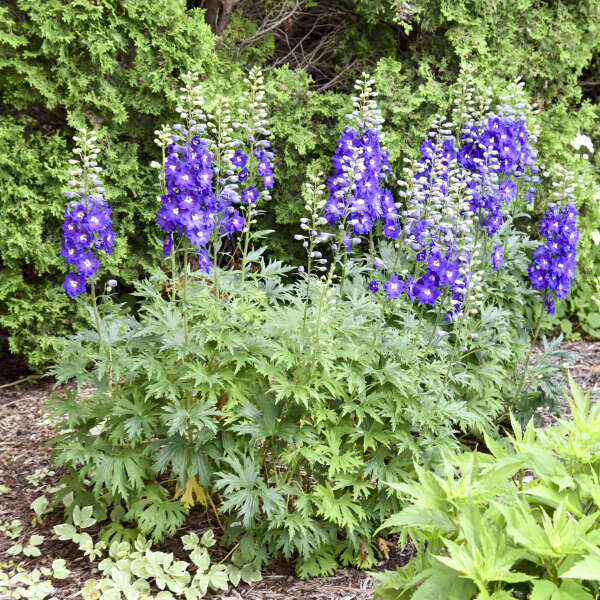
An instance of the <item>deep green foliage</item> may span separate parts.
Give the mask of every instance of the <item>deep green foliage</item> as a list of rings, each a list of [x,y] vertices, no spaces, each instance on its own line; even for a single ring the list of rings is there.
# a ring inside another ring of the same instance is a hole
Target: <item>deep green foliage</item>
[[[401,236],[391,241],[375,226],[362,253],[345,245],[349,217],[345,211],[334,232],[323,230],[324,176],[312,177],[306,187],[305,208],[309,215],[301,224],[309,259],[306,269],[295,276],[293,267],[265,258],[265,247],[256,248],[268,232],[251,230],[252,220],[246,221],[239,237],[214,229],[208,246],[213,263],[209,273],[199,268],[186,236],[176,233],[171,256],[134,287],[135,307],[116,305],[105,295],[94,332],[83,329],[66,340],[60,357],[52,371],[58,381],[94,386],[91,396],[80,398],[71,391],[51,404],[59,432],[54,441],[54,462],[68,469],[60,494],[75,497],[75,505],[92,506],[98,521],[112,516],[100,534],[106,540],[132,539],[136,530],[157,540],[175,533],[191,510],[200,505],[233,551],[234,564],[259,568],[273,555],[295,560],[301,577],[332,572],[338,564],[372,567],[379,551],[376,530],[388,515],[401,508],[403,497],[381,482],[404,483],[412,479],[415,463],[433,469],[447,453],[459,450],[461,436],[482,436],[506,403],[524,411],[554,399],[560,389],[560,371],[545,359],[519,377],[529,337],[528,298],[539,295],[529,287],[526,272],[534,241],[513,226],[525,201],[523,192],[515,198],[493,240],[482,230],[480,209],[468,208],[463,176],[454,160],[444,175],[432,169],[431,195],[441,176],[446,189],[444,204],[429,203],[432,223],[437,210],[454,228],[454,245],[472,248],[460,269],[469,275],[459,313],[445,320],[444,315],[452,306],[447,289],[433,305],[396,295],[370,292],[369,281],[384,276],[374,266],[374,255],[393,272],[423,274],[413,246]],[[181,108],[182,144],[195,140],[193,126],[209,122],[207,145],[220,162],[234,155],[229,133],[236,129],[222,98],[215,100],[222,112]],[[378,117],[371,83],[363,80],[353,101],[353,119],[362,122]],[[182,96],[191,107],[207,91],[189,75]],[[504,266],[496,272],[488,258],[493,242],[504,248]],[[407,167],[404,186],[424,186]],[[324,234],[326,259],[312,250]],[[480,109],[464,104],[458,96],[458,104],[472,115]],[[264,105],[250,102],[245,118]],[[215,178],[211,184],[217,195],[224,181]],[[468,88],[467,75],[459,79],[458,91]],[[97,315],[96,298],[92,293],[90,314]],[[261,90],[261,77],[254,77],[253,92]],[[556,354],[555,345],[548,344],[548,358]],[[257,200],[257,216],[265,209]]]
[[[185,12],[184,2],[89,2],[53,0],[41,3],[13,0],[0,6],[0,152],[0,329],[8,331],[11,352],[25,354],[31,367],[40,368],[57,352],[56,336],[72,330],[83,317],[56,286],[64,272],[57,254],[64,197],[61,191],[68,177],[57,165],[64,162],[65,136],[90,121],[101,134],[108,199],[115,212],[117,246],[108,265],[126,283],[146,271],[149,265],[147,238],[154,233],[153,223],[156,206],[155,174],[148,164],[159,155],[152,141],[156,121],[171,119],[181,71],[210,68],[214,40],[199,11]]]
[[[240,541],[240,556],[262,563],[272,554],[299,559],[297,570],[303,576],[331,571],[338,562],[370,566],[375,560],[376,540],[372,532],[400,500],[380,482],[409,480],[415,460],[428,465],[440,459],[440,452],[458,448],[455,430],[481,432],[500,408],[503,395],[512,386],[507,369],[518,360],[514,347],[515,324],[499,309],[491,306],[482,316],[485,327],[469,358],[457,361],[448,373],[449,340],[428,348],[431,326],[404,310],[386,325],[374,347],[373,332],[381,307],[366,290],[366,281],[357,270],[341,300],[333,287],[318,339],[314,335],[322,288],[315,279],[309,314],[310,328],[303,332],[302,289],[281,282],[281,264],[263,264],[256,282],[239,286],[239,271],[218,274],[223,297],[217,298],[203,280],[192,279],[188,295],[189,341],[186,345],[181,304],[164,296],[170,280],[159,272],[136,288],[141,307],[139,318],[113,311],[103,316],[103,343],[98,347],[96,333],[82,331],[69,341],[55,373],[60,382],[71,378],[98,386],[92,396],[76,401],[72,394],[54,403],[53,414],[61,418],[60,435],[55,441],[55,461],[70,468],[64,493],[74,490],[77,503],[95,503],[106,493],[129,508],[122,521],[135,523],[141,532],[159,539],[185,521],[185,506],[172,498],[174,488],[162,480],[174,478],[188,505],[206,501],[206,493],[226,518],[224,534],[226,542]],[[93,483],[92,496],[81,488],[86,479]]]
[[[408,534],[417,547],[417,553],[408,564],[395,572],[376,576],[380,581],[377,591],[384,600],[439,598],[467,600],[472,598],[501,600],[512,598],[514,590],[532,600],[549,600],[553,598],[594,600],[600,590],[600,537],[597,527],[600,494],[599,473],[600,408],[571,381],[572,397],[569,401],[572,419],[564,419],[547,429],[536,429],[531,421],[524,432],[516,421],[512,420],[512,433],[498,439],[486,436],[487,454],[479,451],[447,456],[440,472],[430,472],[417,466],[418,482],[390,486],[411,498],[412,504],[385,522],[381,529],[401,532],[401,543],[405,543]]]

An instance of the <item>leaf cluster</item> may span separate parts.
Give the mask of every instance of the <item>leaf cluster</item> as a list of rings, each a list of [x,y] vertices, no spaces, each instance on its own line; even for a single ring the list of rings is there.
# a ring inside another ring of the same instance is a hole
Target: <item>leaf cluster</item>
[[[75,380],[96,388],[89,397],[67,391],[50,405],[59,433],[53,441],[55,463],[69,468],[59,495],[73,494],[76,504],[93,506],[95,518],[104,520],[112,506],[123,506],[117,517],[125,526],[108,524],[100,535],[106,540],[128,535],[127,522],[156,541],[180,528],[192,510],[202,510],[222,533],[224,543],[236,548],[231,558],[239,567],[252,563],[256,569],[276,554],[295,561],[300,576],[331,573],[339,563],[370,567],[380,553],[375,532],[384,518],[402,507],[402,497],[381,482],[405,483],[414,476],[414,464],[435,465],[446,452],[459,449],[461,436],[481,436],[514,391],[516,367],[523,357],[522,312],[501,309],[501,297],[521,306],[525,301],[518,265],[526,261],[527,242],[520,236],[506,236],[506,274],[496,276],[489,265],[484,307],[477,315],[465,316],[464,327],[479,334],[469,337],[468,346],[457,351],[456,333],[448,326],[441,334],[435,311],[417,310],[404,299],[398,299],[392,310],[382,312],[381,299],[367,290],[370,267],[360,258],[347,261],[345,289],[315,276],[288,283],[288,268],[277,262],[267,263],[259,251],[248,254],[254,265],[245,279],[239,270],[218,270],[218,293],[211,277],[189,269],[171,276],[160,270],[136,285],[137,315],[125,307],[107,306],[101,317],[102,343],[97,333],[82,330],[67,340],[61,359],[52,371],[59,381]],[[187,294],[182,293],[180,278],[186,278]]]

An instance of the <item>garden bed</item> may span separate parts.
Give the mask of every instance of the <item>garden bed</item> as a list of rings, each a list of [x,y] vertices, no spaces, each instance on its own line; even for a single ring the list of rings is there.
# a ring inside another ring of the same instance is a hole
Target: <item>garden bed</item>
[[[31,521],[34,514],[30,507],[31,503],[43,493],[43,487],[56,483],[62,474],[49,463],[50,452],[45,443],[53,436],[51,424],[44,415],[44,404],[53,391],[53,382],[47,378],[36,382],[0,389],[0,484],[9,487],[10,491],[0,496],[0,521],[5,522],[19,519],[24,526],[22,538],[33,534],[44,535],[40,557],[27,559],[24,565],[27,570],[50,565],[54,559],[65,558],[71,573],[67,579],[55,582],[58,599],[65,600],[77,598],[86,579],[99,577],[99,570],[78,552],[74,544],[52,539],[52,527],[62,521],[62,514],[57,511],[47,516],[43,524],[31,528]],[[339,569],[333,577],[300,580],[295,577],[291,566],[275,562],[263,575],[263,580],[253,586],[241,585],[236,589],[212,596],[223,600],[243,598],[250,600],[284,599],[321,600],[357,600],[371,598],[373,593],[373,582],[370,576],[355,569]],[[576,361],[565,365],[581,388],[592,390],[592,397],[600,397],[600,342],[565,342],[561,348],[578,353]],[[392,569],[406,562],[411,553],[391,547],[389,559],[378,564],[378,569]],[[57,471],[42,481],[40,486],[34,487],[26,478],[43,469]],[[0,539],[0,562],[7,560],[6,551],[14,542],[3,535]],[[545,423],[550,424],[556,419],[546,411],[541,411]],[[565,401],[560,410],[563,416],[569,411]],[[11,374],[22,375],[16,371],[11,365]],[[166,542],[167,550],[174,550]]]

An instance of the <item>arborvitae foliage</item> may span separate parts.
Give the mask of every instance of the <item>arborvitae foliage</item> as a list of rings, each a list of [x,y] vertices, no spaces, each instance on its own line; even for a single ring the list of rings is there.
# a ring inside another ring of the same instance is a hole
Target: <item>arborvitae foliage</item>
[[[178,75],[190,69],[198,70],[214,92],[230,92],[233,103],[246,66],[260,62],[271,67],[265,75],[274,143],[286,149],[274,163],[278,186],[264,226],[277,230],[270,243],[271,255],[293,262],[299,259],[289,235],[302,212],[302,183],[307,172],[325,168],[334,147],[329,132],[340,123],[349,106],[345,92],[356,71],[369,67],[375,72],[381,94],[381,107],[389,126],[390,163],[398,171],[404,157],[414,157],[423,122],[447,108],[449,86],[467,61],[474,64],[477,84],[499,90],[519,74],[526,82],[527,94],[541,104],[542,131],[539,146],[550,168],[556,161],[580,173],[585,182],[576,195],[581,218],[580,268],[573,293],[557,313],[556,322],[569,334],[573,316],[583,330],[596,335],[600,330],[600,312],[589,302],[595,287],[600,247],[592,242],[591,234],[600,228],[600,209],[593,193],[598,184],[597,157],[571,159],[570,144],[578,130],[591,136],[597,147],[598,107],[582,96],[579,80],[598,81],[598,8],[596,0],[543,2],[531,0],[484,2],[471,1],[327,0],[293,3],[247,0],[237,1],[227,29],[218,40],[211,32],[200,9],[186,10],[186,0],[62,1],[9,0],[0,7],[0,147],[0,329],[8,334],[12,352],[25,354],[32,368],[48,363],[56,348],[54,336],[70,330],[78,315],[65,311],[64,299],[58,296],[49,269],[58,259],[53,251],[59,213],[57,189],[67,180],[54,166],[76,126],[98,129],[105,160],[105,177],[119,239],[129,238],[129,254],[115,247],[114,266],[118,265],[122,290],[148,268],[149,247],[146,241],[158,191],[148,163],[159,156],[153,143],[155,118],[165,122],[174,110]],[[582,86],[594,102],[597,85]],[[189,2],[191,7],[218,3]],[[543,189],[539,209],[545,205]]]
[[[210,70],[214,39],[200,11],[185,12],[184,3],[174,0],[159,3],[146,0],[132,2],[51,0],[44,2],[9,0],[0,7],[0,252],[0,329],[8,332],[11,352],[25,354],[30,366],[39,367],[47,363],[56,350],[56,335],[70,330],[77,321],[77,312],[69,308],[55,284],[61,273],[57,242],[63,203],[60,191],[68,179],[66,172],[55,167],[66,149],[65,138],[85,123],[98,129],[104,157],[105,177],[119,241],[109,265],[126,283],[148,269],[147,240],[156,207],[154,173],[148,166],[152,158],[160,157],[152,141],[155,122],[169,119],[174,107],[180,73],[192,69]]]

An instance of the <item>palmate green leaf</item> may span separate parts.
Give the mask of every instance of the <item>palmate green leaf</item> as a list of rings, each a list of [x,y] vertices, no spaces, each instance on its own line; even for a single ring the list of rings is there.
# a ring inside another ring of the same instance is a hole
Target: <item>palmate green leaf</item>
[[[436,566],[423,572],[422,575],[424,581],[410,597],[413,600],[430,600],[434,599],[445,600],[469,600],[474,597],[478,590],[477,586],[471,581],[463,577],[454,570],[443,565],[436,565]]]
[[[136,522],[139,529],[144,535],[151,535],[156,542],[164,535],[173,535],[178,527],[182,524],[186,516],[186,511],[181,503],[167,499],[165,489],[154,483],[145,487],[142,493],[131,503],[130,508],[124,518]]]
[[[296,563],[296,572],[299,578],[304,579],[308,577],[327,576],[333,575],[338,566],[335,556],[330,547],[326,546],[322,546],[312,551],[307,557],[306,555],[299,558]]]
[[[560,587],[556,586],[553,582],[545,580],[539,580],[534,582],[531,594],[528,600],[594,600],[595,597],[579,583],[571,581],[561,582]]]
[[[551,518],[540,506],[532,511],[528,504],[515,496],[514,506],[507,506],[494,501],[493,503],[504,516],[506,520],[506,531],[518,544],[526,548],[535,548],[536,554],[545,557],[559,559],[564,555],[580,553],[585,550],[585,536],[594,526],[600,514],[599,512],[593,513],[578,520],[569,515],[563,502],[554,511]]]
[[[118,495],[127,500],[135,490],[140,490],[144,488],[144,481],[149,475],[150,462],[145,453],[140,447],[132,446],[114,450],[111,454],[106,453],[99,456],[97,462],[94,489],[100,491],[104,485],[114,495]]]
[[[357,479],[356,476],[342,474],[334,477],[333,490],[336,491],[349,488],[351,491],[353,500],[365,499],[371,494],[376,486],[375,482],[365,479]]]
[[[525,557],[526,553],[522,548],[512,547],[506,543],[504,532],[505,524],[499,512],[492,505],[484,512],[480,512],[479,508],[468,503],[459,516],[457,524],[465,543],[442,538],[448,550],[448,555],[437,555],[433,557],[447,566],[468,577],[483,590],[490,582],[499,581],[511,583],[525,582],[534,578],[530,575],[511,570],[517,561]]]
[[[600,581],[600,556],[586,556],[584,559],[577,563],[566,572],[561,575],[561,577],[595,581]]]
[[[313,501],[317,509],[317,513],[328,521],[332,521],[342,528],[346,528],[352,533],[358,526],[360,521],[366,516],[361,504],[353,501],[351,493],[347,492],[341,495],[336,495],[329,484],[323,485],[319,484],[313,487]]]
[[[277,544],[278,548],[283,554],[284,558],[289,559],[295,554],[302,556],[310,555],[314,548],[319,547],[331,539],[327,530],[320,521],[309,516],[305,512],[301,510],[301,500],[296,501],[296,511],[283,513],[269,523],[269,527],[275,531],[281,531]]]
[[[158,358],[145,353],[136,359],[132,367],[145,373],[148,381],[144,386],[146,399],[155,398],[168,398],[175,401],[180,395],[180,387],[179,380],[183,373],[181,368],[174,368]]]
[[[299,444],[301,440],[298,434],[299,428],[297,424],[290,419],[281,419],[282,412],[287,408],[283,403],[276,403],[270,398],[263,394],[258,394],[251,403],[247,400],[243,401],[237,411],[239,421],[231,425],[232,432],[251,435],[255,439],[265,439],[276,436],[290,443],[295,442]]]
[[[217,430],[217,425],[218,421],[213,417],[217,416],[218,412],[213,401],[194,397],[186,401],[178,400],[164,407],[163,412],[167,414],[163,417],[167,430],[169,436],[182,436],[191,431],[196,433],[205,429],[214,434]],[[189,402],[191,407],[183,406]]]
[[[444,511],[420,507],[416,505],[412,505],[387,518],[384,522],[376,531],[377,532],[384,530],[397,531],[401,531],[407,528],[420,531],[427,532],[431,535],[438,535],[447,534],[457,527]]]
[[[588,549],[588,554],[580,561],[575,564],[565,572],[560,575],[563,578],[569,578],[586,580],[591,581],[600,581],[600,548],[592,545],[588,541],[584,540],[584,542]]]
[[[567,510],[577,517],[583,517],[585,513],[582,507],[578,494],[572,490],[564,490],[560,492],[545,485],[541,485],[533,483],[535,485],[529,485],[520,492],[531,501],[539,501],[552,508],[556,508],[563,502]]]
[[[118,396],[113,398],[114,406],[112,410],[114,414],[123,417],[120,421],[116,420],[113,430],[110,437],[119,443],[134,441],[141,441],[144,437],[148,439],[153,437],[158,424],[158,418],[155,412],[152,403],[145,400],[140,392],[137,388],[133,388],[133,397]]]
[[[163,473],[170,467],[179,480],[180,486],[184,487],[187,481],[197,475],[201,486],[208,487],[213,471],[213,464],[211,458],[212,448],[209,442],[215,437],[209,430],[199,431],[193,442],[178,435],[173,436],[165,440],[156,440],[151,444],[151,448],[158,449],[154,458],[153,469],[156,473]]]
[[[189,372],[181,377],[183,381],[193,381],[194,387],[200,390],[206,395],[207,391],[214,392],[221,389],[226,381],[233,379],[234,372],[220,365],[213,370],[209,369],[205,363],[201,362],[200,363],[190,364],[187,365]]]
[[[222,461],[230,467],[232,472],[221,471],[216,474],[215,489],[223,491],[223,497],[222,510],[226,512],[235,512],[246,529],[250,529],[262,510],[268,519],[275,519],[284,511],[286,504],[283,490],[267,486],[257,470],[255,461],[248,457],[229,456]]]

